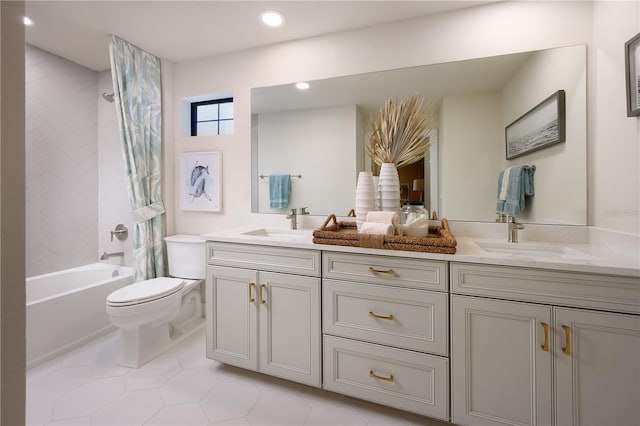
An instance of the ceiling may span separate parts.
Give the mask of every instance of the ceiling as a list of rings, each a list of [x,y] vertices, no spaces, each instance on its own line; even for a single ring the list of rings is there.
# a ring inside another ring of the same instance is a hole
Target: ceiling
[[[26,0],[26,14],[34,21],[34,25],[26,28],[27,43],[98,71],[109,68],[108,35],[114,34],[159,57],[180,62],[282,42],[388,23],[480,5],[491,2],[478,0],[420,1],[192,1],[185,0],[171,1],[91,1],[58,1],[54,0],[36,1]],[[286,16],[285,26],[278,28],[267,28],[259,22],[258,16],[264,9],[276,9]]]

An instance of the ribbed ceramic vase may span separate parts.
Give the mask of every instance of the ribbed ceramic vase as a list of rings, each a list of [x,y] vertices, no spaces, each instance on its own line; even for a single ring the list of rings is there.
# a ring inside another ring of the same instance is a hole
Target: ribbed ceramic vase
[[[357,229],[359,230],[362,224],[365,220],[368,212],[375,210],[375,188],[372,173],[368,171],[363,171],[359,173],[356,189],[355,208]]]
[[[394,163],[383,163],[381,166],[378,184],[377,193],[379,208],[382,211],[397,211],[400,207],[400,184],[397,169]]]

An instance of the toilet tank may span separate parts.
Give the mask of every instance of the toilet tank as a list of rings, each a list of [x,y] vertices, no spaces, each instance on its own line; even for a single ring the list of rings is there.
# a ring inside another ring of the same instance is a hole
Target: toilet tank
[[[167,249],[168,267],[168,271],[170,276],[178,278],[193,279],[205,279],[206,275],[206,260],[205,241],[196,235],[175,235],[165,237]]]

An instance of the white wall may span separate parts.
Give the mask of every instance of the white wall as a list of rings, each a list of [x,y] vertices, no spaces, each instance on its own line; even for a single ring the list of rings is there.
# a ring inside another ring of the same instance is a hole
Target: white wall
[[[594,14],[592,47],[589,51],[590,62],[589,135],[588,167],[589,175],[589,223],[599,227],[618,230],[640,235],[640,117],[626,117],[626,101],[623,44],[640,31],[640,2],[601,2],[595,3]]]
[[[620,168],[612,165],[617,162],[629,167],[632,159],[636,170],[638,162],[638,134],[637,119],[629,119],[612,111],[604,112],[605,104],[595,109],[594,102],[611,92],[610,82],[619,80],[624,73],[620,58],[621,42],[639,31],[637,2],[616,2],[595,5],[595,16],[590,2],[504,2],[388,25],[313,38],[188,62],[175,65],[174,94],[174,122],[181,122],[180,103],[183,98],[208,93],[230,91],[234,92],[236,121],[235,134],[231,136],[190,138],[175,133],[174,159],[182,152],[216,150],[223,151],[223,210],[220,214],[183,212],[174,204],[176,232],[200,233],[248,223],[256,219],[250,214],[251,170],[251,137],[250,88],[396,68],[579,44],[590,44],[589,59],[593,78],[589,101],[591,130],[589,142],[592,152],[615,147],[606,155],[611,159],[590,161],[589,224],[640,233],[637,217],[609,220],[601,213],[615,205],[620,207],[620,200],[634,212],[638,209],[638,181],[630,171],[627,180],[632,184],[617,186],[615,195],[604,195],[610,190]],[[608,55],[616,56],[612,65],[593,61],[604,48]],[[615,82],[614,95],[618,98],[620,94]],[[617,141],[611,145],[612,134]],[[627,130],[617,130],[622,124]]]
[[[573,49],[569,51],[556,49],[537,52],[529,58],[505,86],[502,95],[502,120],[500,128],[504,128],[559,89],[565,90],[566,125],[566,141],[506,162],[502,153],[502,168],[524,164],[537,166],[534,176],[535,196],[526,198],[526,205],[520,220],[524,222],[530,222],[554,224],[587,224],[587,213],[585,208],[587,204],[586,169],[587,162],[585,141],[587,137],[586,108],[587,103],[585,90],[586,82],[585,51]]]
[[[490,221],[495,220],[497,175],[495,170],[500,170],[504,154],[504,149],[501,116],[501,100],[499,91],[447,96],[443,99],[440,111],[440,122],[438,144],[440,157],[439,161],[451,166],[440,168],[440,214],[444,217],[450,217],[459,220],[478,220],[479,212],[483,212],[483,220]]]
[[[97,72],[37,48],[26,45],[25,89],[26,109],[26,242],[27,276],[33,276],[95,262],[98,249],[98,137]]]
[[[302,175],[302,178],[291,177],[291,189],[288,209],[270,209],[269,204],[269,179],[266,177],[258,181],[259,195],[259,211],[264,213],[275,212],[286,213],[292,208],[307,207],[311,214],[327,207],[320,202],[329,199],[332,206],[343,206],[335,213],[345,216],[354,206],[355,189],[357,177],[355,171],[357,145],[353,143],[357,133],[358,116],[356,105],[327,108],[321,108],[261,114],[257,115],[257,133],[260,149],[258,155],[259,175],[283,174]],[[296,164],[296,168],[291,168],[291,163]]]

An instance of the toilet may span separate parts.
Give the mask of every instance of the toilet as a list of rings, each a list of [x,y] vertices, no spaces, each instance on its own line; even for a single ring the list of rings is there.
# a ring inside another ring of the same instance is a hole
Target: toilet
[[[170,277],[161,277],[135,283],[121,288],[108,295],[106,301],[106,313],[111,323],[118,328],[118,353],[115,361],[122,366],[138,368],[162,353],[178,341],[200,328],[204,323],[201,304],[200,285],[205,280],[205,241],[194,235],[175,235],[165,237],[167,249],[168,269]]]

